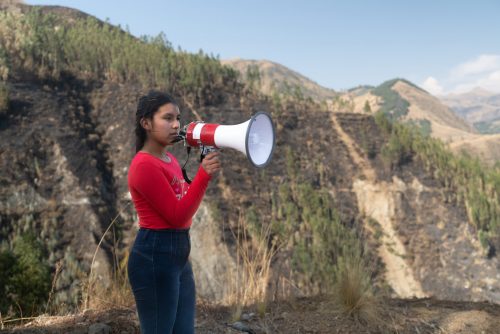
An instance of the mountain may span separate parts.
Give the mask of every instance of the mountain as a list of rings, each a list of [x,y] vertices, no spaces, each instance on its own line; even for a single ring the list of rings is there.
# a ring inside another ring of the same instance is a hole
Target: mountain
[[[406,122],[417,124],[432,136],[450,144],[450,148],[456,152],[465,151],[479,158],[491,166],[500,160],[500,136],[496,135],[496,130],[500,123],[500,110],[499,106],[500,97],[485,91],[478,90],[462,97],[451,95],[447,97],[437,98],[406,80],[390,80],[377,87],[362,86],[354,88],[344,93],[339,93],[321,86],[293,71],[279,64],[263,60],[252,60],[235,59],[231,60],[221,60],[222,64],[230,66],[241,73],[243,81],[249,83],[248,74],[250,74],[252,85],[256,85],[263,94],[283,93],[311,98],[317,101],[324,101],[333,109],[340,107],[346,110],[363,114],[367,102],[372,113],[379,110],[381,105],[385,104],[384,97],[392,96],[391,91],[399,95],[401,100],[409,104],[408,110],[400,120]],[[343,105],[339,101],[350,104],[349,106]],[[373,95],[373,90],[380,92]]]
[[[499,98],[487,92],[477,90],[473,98],[469,98],[469,104],[481,98],[485,107],[480,111],[474,112],[479,106],[468,107],[469,112],[464,113],[453,109],[459,102],[458,96],[450,106],[406,80],[389,80],[378,87],[360,86],[343,93],[339,93],[321,86],[282,65],[263,60],[250,60],[234,59],[232,60],[221,60],[222,64],[230,66],[240,72],[243,80],[249,85],[248,74],[250,74],[252,85],[256,86],[263,94],[284,93],[326,102],[333,109],[337,108],[358,113],[363,113],[367,102],[372,113],[379,110],[381,105],[388,102],[383,99],[393,95],[390,91],[400,96],[401,101],[408,103],[408,110],[400,120],[418,125],[432,136],[450,144],[450,148],[456,152],[468,152],[490,165],[500,160],[500,137],[495,134],[496,127],[500,125],[498,103]],[[450,96],[444,101],[450,101],[454,97]],[[373,95],[373,90],[380,92]],[[342,101],[350,105],[342,105]]]
[[[409,85],[399,83],[393,87],[398,93],[410,103],[409,113],[406,119],[411,120],[426,119],[430,121],[432,130],[431,135],[442,140],[446,143],[450,143],[450,147],[456,152],[464,150],[491,165],[500,160],[500,134],[481,134],[466,122],[461,117],[457,117],[453,111],[441,103],[439,99],[432,96],[421,90],[415,90]]]
[[[272,95],[273,93],[300,94],[307,98],[309,97],[318,101],[335,98],[337,94],[334,90],[323,87],[302,75],[280,64],[265,60],[227,59],[229,60],[221,60],[222,64],[232,67],[241,73],[243,81],[248,82],[248,73],[252,78],[252,70],[254,73],[255,84],[261,92],[268,95]]]
[[[459,115],[475,126],[481,133],[490,134],[500,133],[500,94],[495,94],[479,88],[477,88],[469,92],[461,94],[450,94],[439,97],[441,101]]]
[[[410,84],[399,80],[376,87],[360,87],[350,96],[335,97],[329,105],[290,95],[274,100],[242,85],[236,72],[210,56],[175,51],[161,36],[142,41],[91,17],[74,21],[46,7],[44,12],[27,10],[0,15],[1,64],[6,68],[7,77],[0,81],[0,131],[3,139],[0,143],[0,286],[2,315],[36,308],[42,312],[64,313],[102,303],[117,305],[116,288],[130,301],[130,292],[123,280],[127,255],[137,230],[136,217],[127,188],[127,170],[134,153],[134,118],[137,99],[152,87],[170,91],[179,103],[183,123],[199,119],[212,123],[237,124],[250,118],[256,111],[265,110],[272,116],[276,129],[276,146],[271,163],[264,169],[254,169],[243,154],[226,149],[221,153],[223,169],[210,185],[192,224],[192,256],[199,297],[237,307],[305,296],[336,295],[346,290],[337,287],[354,273],[359,279],[354,291],[365,299],[377,294],[399,304],[399,298],[428,297],[458,301],[489,301],[500,304],[499,237],[498,169],[487,168],[471,158],[453,156],[440,142],[414,132],[391,118],[405,118],[413,112],[410,106],[436,102]],[[430,118],[436,124],[453,123],[457,131],[467,132],[469,128],[452,114]],[[369,95],[369,108],[358,112],[353,99]],[[171,149],[182,164],[188,157],[181,143]],[[188,175],[195,173],[198,164],[192,156],[188,164]],[[20,32],[27,35],[17,43],[10,43]],[[387,110],[387,116],[372,113],[376,108]],[[68,21],[66,29],[54,28]]]
[[[465,120],[459,116],[437,98],[408,81],[401,79],[394,79],[386,82],[377,87],[360,87],[347,92],[339,98],[345,102],[347,109],[357,113],[366,113],[365,106],[369,104],[369,113],[374,113],[380,110],[393,115],[400,121],[418,125],[422,131],[447,143],[452,150],[458,153],[463,150],[472,155],[491,165],[500,160],[500,134],[481,134]]]

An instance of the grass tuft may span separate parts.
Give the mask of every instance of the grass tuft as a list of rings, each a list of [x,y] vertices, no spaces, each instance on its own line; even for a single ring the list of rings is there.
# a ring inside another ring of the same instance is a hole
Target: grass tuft
[[[348,257],[344,258],[340,258],[337,264],[337,272],[336,283],[334,287],[334,301],[336,310],[345,316],[353,318],[360,323],[371,327],[380,325],[380,305],[379,301],[374,295],[371,286],[369,274],[366,271],[364,262],[361,258],[355,257]]]
[[[229,281],[230,283],[229,292],[223,303],[229,305],[233,308],[232,317],[234,321],[239,320],[242,314],[244,306],[255,305],[260,316],[264,316],[271,293],[268,290],[270,285],[271,273],[271,264],[274,257],[279,248],[275,245],[269,247],[270,231],[270,224],[265,227],[262,225],[259,233],[252,238],[248,238],[245,219],[240,217],[237,230],[233,235],[236,241],[237,255],[236,269],[230,273]]]

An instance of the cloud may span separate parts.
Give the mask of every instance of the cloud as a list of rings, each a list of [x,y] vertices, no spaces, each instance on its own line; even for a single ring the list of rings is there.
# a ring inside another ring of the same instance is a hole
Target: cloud
[[[479,84],[483,86],[487,89],[496,92],[500,92],[500,69],[498,70],[493,72],[486,78],[485,78],[484,82],[483,82]]]
[[[490,55],[487,54],[479,56],[475,59],[468,61],[457,66],[451,70],[451,77],[457,79],[463,78],[468,76],[486,73],[499,69],[500,69],[500,55]]]
[[[438,80],[431,76],[430,75],[421,85],[421,87],[430,93],[434,95],[439,95],[443,94],[443,87],[439,84]]]
[[[453,90],[454,93],[464,93],[469,91],[475,88],[479,87],[492,92],[496,93],[500,93],[500,70],[497,70],[475,80],[469,81],[456,85]]]
[[[496,54],[483,54],[464,62],[452,68],[445,77],[437,78],[430,76],[420,85],[434,95],[439,95],[451,93],[464,93],[472,90],[476,88],[481,88],[496,93],[500,93],[500,55]]]

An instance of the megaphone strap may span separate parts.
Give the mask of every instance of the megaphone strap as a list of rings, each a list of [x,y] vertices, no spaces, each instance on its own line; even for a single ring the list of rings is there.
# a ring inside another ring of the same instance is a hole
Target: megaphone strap
[[[187,154],[187,156],[186,160],[181,168],[183,176],[185,180],[188,184],[191,184],[192,180],[188,177],[187,172],[185,167],[188,161],[190,156],[191,148],[190,146],[186,146]]]
[[[186,183],[191,184],[192,180],[188,177],[187,172],[185,168],[182,168],[182,173],[184,178],[186,182]]]

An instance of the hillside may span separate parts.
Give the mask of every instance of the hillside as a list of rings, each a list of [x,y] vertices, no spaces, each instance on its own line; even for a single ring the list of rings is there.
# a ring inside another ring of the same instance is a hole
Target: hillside
[[[296,94],[319,101],[331,99],[338,95],[334,90],[325,88],[319,85],[313,81],[298,73],[282,65],[270,61],[264,60],[229,59],[227,60],[220,60],[222,64],[233,68],[240,72],[243,82],[247,82],[251,81],[259,91],[267,95],[271,95],[277,93],[292,95]]]
[[[410,103],[409,112],[405,120],[417,120],[425,119],[430,121],[432,130],[431,133],[433,137],[438,138],[450,144],[450,148],[457,152],[464,150],[478,157],[483,161],[491,165],[500,160],[500,134],[478,134],[478,131],[458,117],[449,109],[442,104],[439,100],[421,91],[413,89],[408,85],[400,82],[393,86],[397,92]]]
[[[299,74],[281,65],[263,60],[252,60],[234,59],[221,61],[223,65],[228,65],[240,72],[243,82],[270,96],[274,93],[279,93],[326,102],[332,110],[344,107],[343,102],[349,104],[348,110],[357,113],[365,113],[366,103],[370,106],[370,112],[375,113],[386,103],[382,96],[372,93],[377,89],[381,92],[388,89],[393,91],[409,104],[408,111],[400,120],[421,126],[425,131],[447,143],[453,151],[459,153],[464,151],[477,157],[491,166],[500,160],[500,138],[495,130],[500,125],[498,102],[498,97],[488,92],[476,91],[469,94],[436,98],[412,84],[404,80],[391,80],[377,87],[361,87],[352,89],[345,93],[340,93],[324,88]]]
[[[500,133],[500,94],[495,94],[478,88],[469,92],[461,94],[450,94],[439,97],[441,101],[459,115],[477,128],[481,133],[490,134]]]
[[[287,332],[290,319],[317,311],[315,297],[339,295],[339,287],[357,269],[361,299],[379,295],[390,306],[385,318],[401,324],[401,333],[418,325],[429,332],[447,324],[471,311],[487,320],[477,328],[495,328],[497,308],[468,302],[481,300],[500,304],[499,239],[498,172],[466,157],[454,157],[438,143],[391,122],[383,114],[353,113],[349,104],[333,104],[331,110],[316,102],[297,97],[269,98],[239,83],[235,72],[209,56],[175,51],[162,36],[141,41],[90,17],[83,21],[68,20],[59,10],[51,17],[49,7],[44,12],[4,13],[0,14],[0,45],[7,51],[0,56],[8,74],[2,82],[0,162],[1,266],[18,270],[0,273],[0,305],[3,317],[16,317],[15,302],[27,313],[37,303],[39,310],[54,314],[90,308],[100,303],[130,304],[130,292],[119,278],[138,224],[125,183],[129,163],[134,154],[133,118],[138,97],[152,87],[169,91],[179,100],[183,123],[198,119],[225,124],[239,124],[261,109],[270,113],[275,121],[277,144],[271,164],[264,170],[254,170],[243,155],[226,149],[222,153],[223,171],[210,185],[206,197],[195,218],[192,231],[193,261],[199,297],[237,308],[252,304],[269,305],[270,318],[261,317],[263,322]],[[411,317],[425,312],[426,299],[412,302],[390,298],[432,297],[451,301],[437,302],[428,324],[413,321]],[[349,317],[329,314],[331,300],[323,302],[324,316],[356,329]],[[129,293],[118,303],[111,299],[117,285]],[[206,330],[219,329],[232,312],[218,308],[223,320]],[[181,143],[172,150],[182,163],[187,156]],[[40,291],[40,295],[18,298],[21,289]],[[11,43],[20,31],[26,32],[25,43]],[[329,322],[316,324],[318,333],[328,331]],[[198,165],[191,156],[188,173],[192,176]],[[69,24],[55,35],[54,24]],[[98,244],[109,226],[101,249],[95,254]],[[297,308],[291,301],[299,299]]]
[[[377,87],[354,89],[343,95],[339,100],[348,102],[352,112],[359,113],[365,113],[366,103],[370,106],[369,113],[374,113],[380,110],[386,112],[390,110],[397,110],[396,118],[401,121],[419,126],[423,132],[448,143],[450,148],[457,153],[464,151],[478,158],[491,166],[500,160],[500,137],[496,134],[481,134],[471,125],[455,113],[438,99],[425,91],[406,81],[396,79],[387,82]]]

